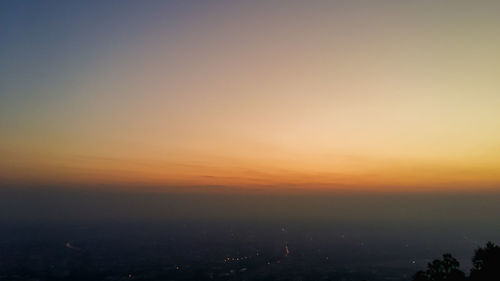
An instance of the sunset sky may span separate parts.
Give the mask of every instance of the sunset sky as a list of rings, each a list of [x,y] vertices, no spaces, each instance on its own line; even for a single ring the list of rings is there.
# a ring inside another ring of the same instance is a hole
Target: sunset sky
[[[283,191],[294,189],[403,191],[484,190],[500,190],[500,2],[490,1],[171,1],[11,1],[0,3],[0,183],[4,185],[24,185],[107,186],[111,188],[147,188],[183,191],[195,187],[222,187],[248,190],[258,188]]]

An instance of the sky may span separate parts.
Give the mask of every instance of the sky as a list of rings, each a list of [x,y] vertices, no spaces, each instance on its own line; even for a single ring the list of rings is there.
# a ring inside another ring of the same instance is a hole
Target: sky
[[[500,23],[498,1],[94,1],[2,1],[0,10],[0,185],[85,187],[169,190],[187,192],[199,187],[216,190],[247,190],[262,189],[286,193],[292,190],[338,190],[403,192],[423,190],[427,192],[497,190],[500,186]]]

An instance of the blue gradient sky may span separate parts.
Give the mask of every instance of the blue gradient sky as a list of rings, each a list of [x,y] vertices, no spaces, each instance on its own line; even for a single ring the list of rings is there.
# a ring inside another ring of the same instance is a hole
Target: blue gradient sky
[[[469,2],[333,1],[329,2],[275,1],[242,2],[236,1],[97,1],[75,2],[49,1],[7,1],[0,4],[0,134],[0,180],[6,184],[86,186],[149,186],[181,190],[196,186],[219,186],[250,189],[265,188],[285,193],[292,188],[311,190],[377,190],[388,191],[497,190],[500,182],[500,113],[499,76],[500,72],[498,3],[492,2]]]

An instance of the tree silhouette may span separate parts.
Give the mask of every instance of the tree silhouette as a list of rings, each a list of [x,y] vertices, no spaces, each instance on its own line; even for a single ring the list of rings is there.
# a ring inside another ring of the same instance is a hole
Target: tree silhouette
[[[478,248],[475,252],[474,256],[472,260],[473,264],[470,275],[470,280],[475,281],[495,281],[500,280],[500,247],[496,245],[489,241],[484,248]]]
[[[419,271],[414,275],[412,280],[415,281],[428,281],[430,280],[426,272],[422,271]]]
[[[413,281],[462,281],[466,280],[465,274],[459,268],[459,262],[450,254],[444,254],[442,260],[437,259],[428,264],[426,272],[420,271],[416,273],[413,277]]]
[[[488,242],[485,247],[480,247],[476,249],[472,260],[473,266],[470,272],[469,278],[466,278],[464,273],[459,270],[459,262],[449,254],[444,254],[442,260],[437,259],[428,264],[426,271],[419,271],[414,274],[412,281],[462,281],[466,280],[475,281],[500,281],[500,246],[496,245],[492,242]]]

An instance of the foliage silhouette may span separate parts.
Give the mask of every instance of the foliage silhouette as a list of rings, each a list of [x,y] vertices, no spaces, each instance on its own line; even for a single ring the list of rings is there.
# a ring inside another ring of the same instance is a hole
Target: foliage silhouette
[[[413,278],[414,281],[462,281],[466,280],[465,274],[459,268],[459,262],[450,254],[444,254],[442,260],[437,259],[429,263],[426,271],[420,271],[415,274]]]
[[[444,254],[441,260],[437,259],[428,264],[426,271],[419,271],[415,273],[412,280],[415,281],[462,281],[466,280],[475,281],[500,281],[500,247],[489,241],[484,248],[480,247],[474,251],[475,253],[472,259],[473,266],[468,279],[459,268],[459,262],[450,254]]]
[[[474,256],[472,260],[473,264],[473,268],[471,269],[470,278],[471,281],[481,281],[500,280],[500,247],[490,242],[488,242],[484,248],[478,248],[475,252]]]

